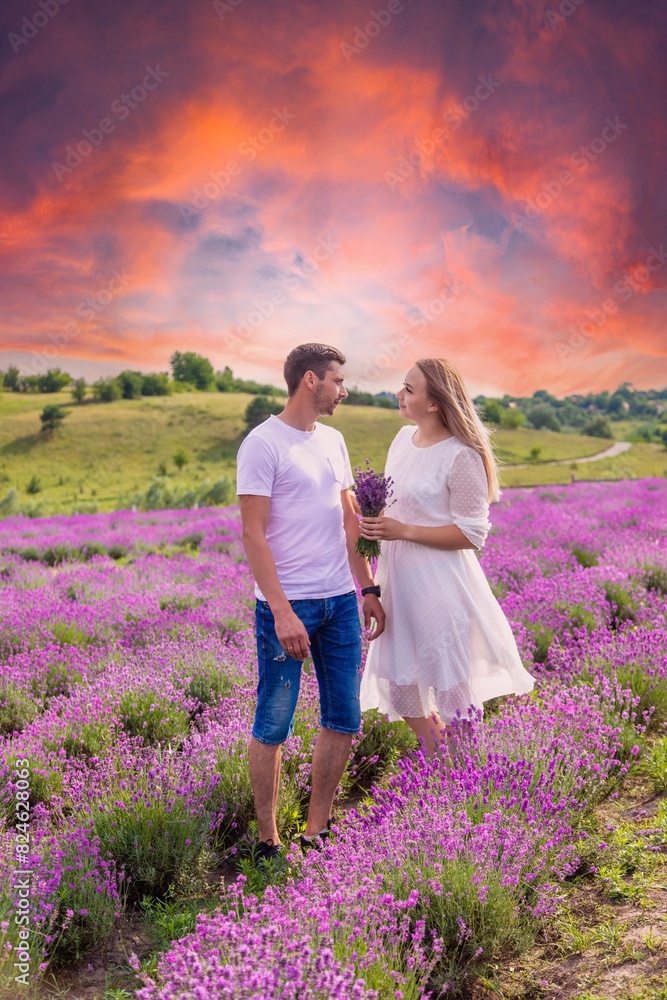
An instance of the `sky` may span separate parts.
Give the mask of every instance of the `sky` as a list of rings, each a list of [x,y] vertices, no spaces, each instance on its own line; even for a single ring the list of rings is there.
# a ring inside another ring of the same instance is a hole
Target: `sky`
[[[26,374],[57,366],[90,379],[127,369],[166,371],[173,351],[195,350],[239,376],[281,384],[283,357],[299,342],[333,343],[347,355],[346,383],[373,392],[397,389],[414,359],[436,355],[456,364],[473,395],[527,395],[544,388],[556,395],[613,389],[626,380],[642,389],[667,385],[667,166],[664,98],[667,73],[667,8],[661,0],[437,0],[318,0],[314,2],[251,0],[117,0],[9,0],[0,15],[0,369],[13,362]]]

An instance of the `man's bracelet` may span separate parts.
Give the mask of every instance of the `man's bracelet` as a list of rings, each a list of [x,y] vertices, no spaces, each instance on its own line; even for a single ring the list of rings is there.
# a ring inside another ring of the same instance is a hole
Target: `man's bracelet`
[[[361,589],[361,597],[365,596],[368,594],[373,594],[381,598],[381,589],[379,585],[374,585],[372,586]]]

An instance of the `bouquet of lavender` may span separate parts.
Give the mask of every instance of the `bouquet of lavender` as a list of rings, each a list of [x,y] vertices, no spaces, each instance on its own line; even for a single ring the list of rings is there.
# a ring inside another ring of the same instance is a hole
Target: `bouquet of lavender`
[[[355,467],[356,479],[351,489],[355,493],[360,510],[364,517],[377,517],[388,504],[387,500],[393,493],[393,480],[380,474],[369,468],[370,460],[366,459],[366,469]],[[371,559],[377,559],[380,553],[380,542],[376,540],[370,540],[360,536],[355,547],[356,552]]]

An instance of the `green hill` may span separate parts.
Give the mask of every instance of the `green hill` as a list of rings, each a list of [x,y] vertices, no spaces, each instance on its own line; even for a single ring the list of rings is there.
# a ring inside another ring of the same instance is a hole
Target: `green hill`
[[[88,402],[73,406],[69,390],[51,394],[0,393],[0,499],[15,487],[21,503],[41,504],[41,513],[70,513],[74,510],[112,510],[125,498],[146,490],[155,476],[165,469],[170,483],[176,486],[200,486],[225,474],[235,479],[235,458],[244,428],[243,415],[251,397],[244,393],[187,393],[104,403]],[[552,460],[576,459],[602,451],[612,442],[577,434],[520,428],[516,430],[500,429],[493,434],[497,452],[504,463],[528,462],[532,448],[541,448],[538,459],[528,469],[504,469],[502,480],[504,485],[570,482],[570,466],[547,466],[542,463]],[[340,429],[346,439],[353,465],[362,465],[368,456],[374,468],[383,469],[388,445],[403,422],[397,411],[377,407],[341,406],[335,416],[324,420]],[[576,471],[577,478],[618,478],[667,475],[667,454],[660,444],[638,444],[618,458],[580,465]],[[66,406],[70,415],[49,440],[40,431],[39,413],[48,402]],[[184,449],[190,460],[179,473],[172,458],[178,449]],[[40,491],[30,495],[25,489],[34,476]]]

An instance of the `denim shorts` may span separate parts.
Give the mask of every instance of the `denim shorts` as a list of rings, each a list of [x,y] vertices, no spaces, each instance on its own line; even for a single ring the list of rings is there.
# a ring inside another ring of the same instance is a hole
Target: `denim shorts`
[[[360,728],[361,625],[356,593],[352,593],[321,599],[291,600],[291,607],[303,623],[309,635],[312,657],[319,688],[322,727],[341,733],[356,734]],[[257,741],[269,745],[282,744],[293,732],[295,710],[300,688],[302,661],[292,658],[283,650],[276,636],[274,618],[268,602],[258,600],[256,606],[256,629],[259,675],[257,692],[258,698],[252,735]]]

